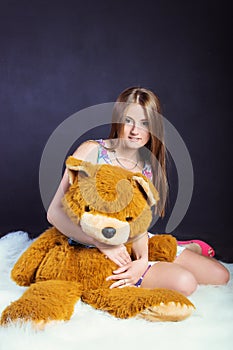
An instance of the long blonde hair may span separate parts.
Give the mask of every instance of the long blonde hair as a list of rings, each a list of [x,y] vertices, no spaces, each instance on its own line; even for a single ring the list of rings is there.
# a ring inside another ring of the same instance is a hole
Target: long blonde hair
[[[123,119],[125,110],[129,104],[134,103],[140,104],[143,108],[148,119],[149,126],[150,138],[146,145],[140,151],[142,159],[146,160],[151,164],[153,175],[153,181],[160,194],[160,201],[158,207],[158,214],[163,217],[165,213],[165,206],[168,190],[166,164],[166,149],[164,139],[164,130],[163,119],[161,113],[161,105],[158,97],[151,91],[147,89],[139,87],[129,87],[120,94],[117,99],[113,109],[111,131],[110,129],[109,139],[113,139],[120,138],[122,134],[124,126]]]

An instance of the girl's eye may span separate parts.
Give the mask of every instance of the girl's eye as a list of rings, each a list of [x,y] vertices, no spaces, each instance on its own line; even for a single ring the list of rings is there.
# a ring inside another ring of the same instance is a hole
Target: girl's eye
[[[125,123],[128,124],[133,124],[133,122],[131,118],[127,117],[125,117]]]
[[[142,124],[144,127],[148,127],[149,126],[149,122],[147,121],[143,121]]]

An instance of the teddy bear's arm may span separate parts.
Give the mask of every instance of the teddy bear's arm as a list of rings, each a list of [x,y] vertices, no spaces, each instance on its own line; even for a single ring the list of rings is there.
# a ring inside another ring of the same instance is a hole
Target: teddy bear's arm
[[[177,243],[176,238],[171,235],[167,234],[157,234],[150,238],[148,246],[149,250],[149,260],[152,261],[165,261],[172,262],[175,260],[177,251]]]
[[[34,241],[24,253],[23,253],[15,264],[11,272],[11,276],[14,281],[18,284],[22,286],[29,286],[34,280],[37,269],[49,250],[57,244],[61,244],[62,239],[65,237],[54,228],[51,228],[46,231]]]

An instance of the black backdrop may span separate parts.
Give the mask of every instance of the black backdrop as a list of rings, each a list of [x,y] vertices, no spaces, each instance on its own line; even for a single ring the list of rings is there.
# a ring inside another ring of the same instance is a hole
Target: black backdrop
[[[162,102],[164,116],[176,127],[186,144],[192,159],[194,171],[194,190],[192,200],[186,215],[174,233],[179,238],[202,238],[213,244],[219,257],[226,261],[233,261],[230,197],[232,193],[231,146],[231,123],[232,99],[231,95],[232,59],[230,48],[232,40],[231,25],[231,2],[197,1],[168,1],[164,0],[132,1],[75,0],[59,1],[9,1],[0,1],[0,102],[1,124],[0,150],[1,154],[1,212],[0,229],[1,235],[17,230],[24,230],[35,236],[47,228],[46,213],[41,201],[38,176],[41,156],[49,136],[60,123],[75,112],[92,105],[114,101],[118,94],[128,86],[139,85],[152,89],[158,94]],[[171,212],[176,195],[176,170],[171,168],[171,180],[175,182],[171,192]],[[92,131],[91,136],[106,137],[108,129]],[[163,232],[167,219],[163,219],[153,230]],[[91,135],[83,135],[80,141]]]

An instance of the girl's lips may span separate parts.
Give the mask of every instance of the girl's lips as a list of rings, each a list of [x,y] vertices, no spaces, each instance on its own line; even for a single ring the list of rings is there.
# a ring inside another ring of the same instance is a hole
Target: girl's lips
[[[133,142],[137,142],[140,141],[140,138],[134,137],[129,136],[129,140]]]

